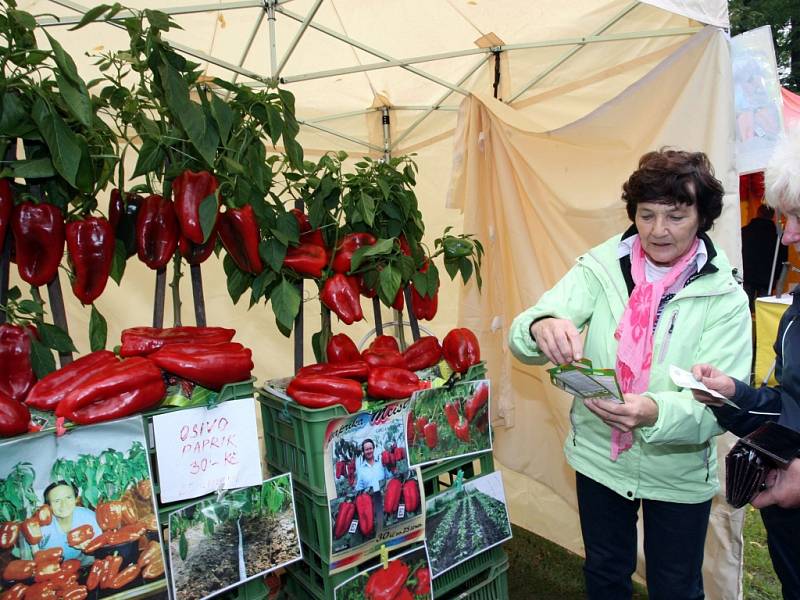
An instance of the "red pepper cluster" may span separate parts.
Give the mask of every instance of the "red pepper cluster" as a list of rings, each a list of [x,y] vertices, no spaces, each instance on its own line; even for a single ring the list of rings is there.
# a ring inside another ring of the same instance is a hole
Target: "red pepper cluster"
[[[431,590],[431,579],[429,567],[423,564],[415,568],[410,567],[405,561],[397,559],[388,561],[384,567],[377,568],[370,576],[364,588],[364,597],[368,600],[412,600],[417,596],[427,596]]]

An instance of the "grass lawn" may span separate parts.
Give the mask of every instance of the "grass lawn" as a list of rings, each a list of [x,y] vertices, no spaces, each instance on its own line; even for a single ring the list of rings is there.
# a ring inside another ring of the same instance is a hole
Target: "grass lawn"
[[[582,568],[582,558],[526,530],[513,526],[513,539],[504,545],[509,557],[509,569],[508,576],[510,600],[577,600],[585,598]],[[758,511],[747,506],[744,535],[745,549],[744,600],[781,600],[780,587],[771,565],[766,543],[765,533]],[[634,599],[647,598],[646,589],[635,584]]]

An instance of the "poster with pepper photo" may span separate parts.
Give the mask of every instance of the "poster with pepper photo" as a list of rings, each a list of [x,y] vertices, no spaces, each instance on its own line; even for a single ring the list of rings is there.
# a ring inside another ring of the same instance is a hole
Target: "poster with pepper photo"
[[[411,405],[407,418],[405,435],[410,465],[419,467],[445,460],[480,453],[492,449],[489,405],[490,393],[490,380],[482,379],[438,387],[428,390],[422,390],[413,394],[410,401]]]
[[[423,545],[389,558],[385,565],[381,563],[357,574],[334,589],[334,600],[364,600],[375,599],[414,600],[431,600],[433,596],[431,581],[431,574],[426,547]]]
[[[258,485],[241,488],[187,506],[169,514],[169,546],[173,600],[200,600],[220,593],[251,579],[258,577],[302,558],[293,496],[291,474],[284,474],[269,479]]]
[[[166,594],[165,564],[151,483],[151,474],[142,417],[136,417],[72,429],[59,436],[49,432],[13,439],[0,444],[0,588],[4,598],[101,598],[122,593],[129,598]]]
[[[331,538],[330,572],[334,573],[361,563],[378,554],[382,545],[398,547],[418,542],[424,535],[424,508],[420,471],[408,465],[403,426],[408,415],[409,401],[400,401],[331,422],[326,432],[325,445],[325,463],[326,487],[330,512]]]

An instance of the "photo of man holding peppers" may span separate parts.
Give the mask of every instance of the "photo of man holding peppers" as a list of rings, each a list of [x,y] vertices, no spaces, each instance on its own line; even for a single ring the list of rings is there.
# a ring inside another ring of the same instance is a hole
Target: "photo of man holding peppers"
[[[101,531],[96,519],[96,515],[94,511],[78,505],[79,494],[77,488],[72,484],[62,479],[49,485],[43,493],[44,504],[49,506],[53,517],[49,523],[41,527],[42,538],[39,544],[41,549],[61,547],[64,560],[80,559],[82,565],[90,564],[95,561],[93,556],[84,554],[81,549],[69,543],[81,545],[95,537]]]

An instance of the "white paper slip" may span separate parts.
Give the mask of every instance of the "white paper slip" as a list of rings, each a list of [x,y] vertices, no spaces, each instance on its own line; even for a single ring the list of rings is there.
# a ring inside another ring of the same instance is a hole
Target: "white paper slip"
[[[724,403],[737,409],[741,409],[739,406],[718,392],[707,387],[700,381],[695,378],[692,373],[674,365],[670,365],[669,370],[670,377],[675,385],[685,388],[694,389],[705,392],[716,398],[721,399]]]

